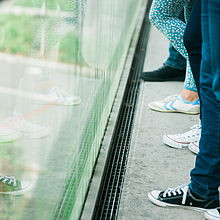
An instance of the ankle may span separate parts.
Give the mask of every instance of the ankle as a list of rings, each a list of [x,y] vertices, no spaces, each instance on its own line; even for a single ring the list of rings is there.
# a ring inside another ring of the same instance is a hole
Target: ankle
[[[183,89],[181,93],[181,96],[186,100],[190,102],[193,102],[197,100],[198,98],[198,93],[187,89]]]

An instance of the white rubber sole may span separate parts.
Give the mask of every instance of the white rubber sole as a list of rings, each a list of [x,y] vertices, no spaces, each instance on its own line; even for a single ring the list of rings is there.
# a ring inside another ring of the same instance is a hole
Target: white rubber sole
[[[205,212],[205,214],[204,215],[206,219],[211,220],[220,220],[220,217],[214,216],[216,215],[211,215],[213,214],[209,212]]]
[[[38,139],[43,138],[49,135],[49,128],[44,128],[46,129],[43,129],[37,132],[23,132],[23,135],[26,137],[33,139]]]
[[[157,111],[167,113],[181,113],[186,114],[195,115],[200,113],[200,111],[193,111],[195,112],[191,111],[185,111],[181,110],[183,111],[179,110],[172,110],[160,109],[154,106],[152,106],[149,102],[148,106],[149,108],[155,111]]]
[[[180,149],[184,149],[188,148],[189,143],[190,144],[189,142],[185,143],[187,142],[178,142],[170,138],[169,136],[165,135],[163,137],[163,143],[169,146],[170,147]]]
[[[188,147],[189,150],[195,154],[198,154],[199,152],[199,148],[192,143],[190,143]]]
[[[195,207],[180,205],[173,204],[162,202],[160,201],[151,194],[151,192],[149,192],[148,195],[149,200],[154,204],[161,207],[172,207],[181,208],[188,209],[196,211],[201,212],[207,211],[207,209],[206,209]]]
[[[0,192],[0,194],[7,195],[12,195],[17,196],[22,195],[31,191],[32,187],[32,185],[30,184],[25,188],[17,191],[7,192]]]

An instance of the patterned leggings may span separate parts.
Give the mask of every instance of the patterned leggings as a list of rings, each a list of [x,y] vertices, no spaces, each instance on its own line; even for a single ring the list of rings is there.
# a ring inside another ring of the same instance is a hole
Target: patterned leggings
[[[162,32],[169,40],[173,47],[187,59],[187,65],[186,76],[184,84],[184,88],[193,91],[197,91],[195,82],[192,73],[188,58],[188,55],[183,42],[183,37],[186,26],[186,23],[177,18],[179,14],[184,8],[185,20],[188,21],[190,15],[192,10],[194,1],[192,0],[154,0],[151,7],[149,18],[152,24]]]

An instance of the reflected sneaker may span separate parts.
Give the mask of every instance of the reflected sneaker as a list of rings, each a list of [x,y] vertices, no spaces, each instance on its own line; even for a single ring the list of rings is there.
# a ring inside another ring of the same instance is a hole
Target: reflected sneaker
[[[165,81],[184,81],[185,77],[185,73],[186,71],[185,69],[183,70],[176,69],[166,65],[163,65],[163,66],[153,71],[146,72],[142,72],[140,76],[140,78],[144,81],[160,82]]]
[[[4,143],[13,142],[21,138],[22,134],[21,136],[21,133],[15,130],[11,129],[2,129],[4,128],[0,129],[0,143]]]
[[[184,99],[181,95],[171,95],[173,96],[169,96],[165,99],[161,101],[155,101],[148,104],[148,107],[153,110],[163,112],[173,112],[189,114],[199,114],[200,112],[200,106],[199,99],[193,102],[189,102]]]
[[[8,118],[1,123],[1,125],[6,127],[7,130],[8,126],[10,130],[14,130],[30,138],[41,138],[47,136],[49,133],[49,128],[36,124],[30,122],[26,120],[25,120],[23,115],[18,113],[14,113],[13,116]]]
[[[190,144],[195,142],[198,141],[198,143],[201,136],[201,125],[199,124],[191,127],[190,130],[184,133],[180,134],[165,134],[163,137],[163,143],[171,147],[176,148],[185,148],[189,147]]]
[[[189,144],[188,149],[194,153],[197,154],[199,153],[199,140],[197,140],[194,142]]]
[[[32,188],[30,183],[26,181],[20,181],[16,179],[14,178],[16,177],[10,177],[0,174],[0,194],[15,195],[21,195],[31,190],[31,188]]]
[[[215,208],[217,209],[212,209],[205,212],[205,218],[209,220],[220,220],[220,208]]]
[[[149,200],[153,203],[159,206],[164,207],[181,207],[192,209],[198,211],[204,211],[208,209],[212,209],[218,207],[219,205],[219,200],[207,200],[200,198],[192,193],[188,186],[184,184],[173,189],[169,188],[165,191],[160,191],[154,190],[156,191],[151,191],[148,195]]]
[[[54,103],[60,105],[68,105],[66,106],[73,105],[79,105],[81,102],[81,98],[78,96],[73,96],[69,94],[64,90],[60,88],[56,87],[52,88],[51,88],[45,96],[45,101],[48,102]]]

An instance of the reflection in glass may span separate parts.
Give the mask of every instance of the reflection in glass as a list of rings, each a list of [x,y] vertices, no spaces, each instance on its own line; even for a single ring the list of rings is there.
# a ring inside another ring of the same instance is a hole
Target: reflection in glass
[[[141,0],[25,0],[0,1],[0,62],[1,70],[0,93],[1,106],[0,113],[0,211],[1,219],[42,220],[55,219],[78,219],[81,211],[94,165],[99,151],[100,145],[120,80],[133,33],[140,15],[140,8],[146,6],[146,1]]]

